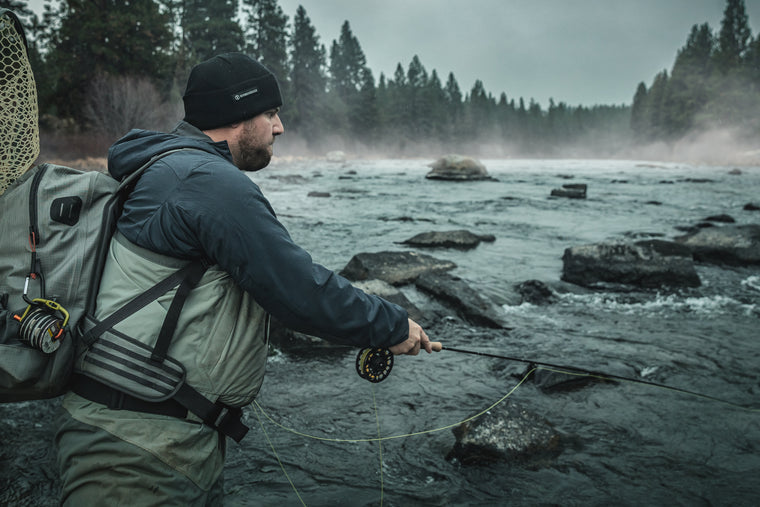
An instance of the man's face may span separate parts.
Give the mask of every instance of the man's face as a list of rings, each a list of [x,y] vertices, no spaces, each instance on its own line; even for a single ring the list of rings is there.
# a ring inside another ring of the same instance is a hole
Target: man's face
[[[234,164],[243,171],[256,171],[268,166],[273,153],[273,145],[275,137],[283,133],[284,129],[278,114],[279,109],[272,109],[242,123],[236,146],[231,146]]]

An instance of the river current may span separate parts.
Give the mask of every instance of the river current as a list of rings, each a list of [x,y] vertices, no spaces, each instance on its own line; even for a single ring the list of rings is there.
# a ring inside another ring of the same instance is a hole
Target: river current
[[[571,288],[560,281],[564,248],[611,239],[656,237],[669,240],[711,215],[728,214],[739,223],[760,223],[760,212],[743,210],[744,204],[760,200],[760,168],[591,160],[482,160],[495,181],[451,182],[424,179],[431,159],[402,160],[296,161],[276,160],[268,169],[252,175],[297,243],[305,247],[316,261],[339,272],[356,253],[411,249],[399,243],[421,232],[465,229],[497,238],[472,250],[414,249],[458,264],[452,273],[498,305],[511,330],[485,329],[462,322],[454,313],[427,326],[430,337],[452,347],[571,366],[668,385],[753,407],[755,411],[671,390],[634,383],[603,383],[549,395],[529,381],[518,386],[526,364],[449,352],[397,358],[390,376],[378,385],[363,381],[355,372],[356,351],[334,348],[272,353],[257,408],[248,410],[246,419],[252,429],[240,446],[230,442],[224,481],[228,505],[405,506],[438,505],[755,505],[760,497],[760,268],[696,264],[702,286],[683,290],[590,291]],[[540,463],[504,462],[468,466],[446,457],[456,441],[450,428],[502,399],[544,417],[564,439],[563,452]],[[46,472],[46,487],[36,490],[29,475],[3,472],[3,487],[29,489],[18,503],[44,504],[55,491],[55,478]],[[557,301],[550,305],[514,304],[514,284],[537,279],[556,289]],[[586,200],[549,197],[551,190],[567,183],[588,184]],[[401,288],[413,302],[419,295],[409,288]],[[16,463],[5,451],[3,463]],[[43,463],[50,451],[40,451]]]

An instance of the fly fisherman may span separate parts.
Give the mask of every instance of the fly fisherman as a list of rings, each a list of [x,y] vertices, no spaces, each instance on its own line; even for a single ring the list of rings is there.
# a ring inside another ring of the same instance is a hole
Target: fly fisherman
[[[187,383],[212,401],[235,410],[252,402],[260,389],[265,371],[269,314],[294,330],[363,347],[387,347],[395,354],[417,355],[422,348],[431,353],[431,340],[403,308],[354,288],[348,281],[317,263],[291,239],[260,190],[243,171],[257,171],[270,163],[275,138],[284,132],[278,113],[282,100],[275,76],[261,64],[238,52],[213,57],[192,69],[184,96],[185,117],[170,134],[133,129],[109,149],[109,172],[121,181],[154,156],[176,148],[190,148],[164,156],[144,171],[124,206],[102,276],[95,317],[103,318],[192,259],[205,259],[210,266],[184,304],[167,354],[186,367]],[[193,415],[173,412],[170,400],[157,408],[79,374],[74,391],[66,395],[56,439],[64,505],[205,505],[222,503],[225,436]],[[168,294],[115,326],[115,330],[148,345],[154,344],[172,297]]]

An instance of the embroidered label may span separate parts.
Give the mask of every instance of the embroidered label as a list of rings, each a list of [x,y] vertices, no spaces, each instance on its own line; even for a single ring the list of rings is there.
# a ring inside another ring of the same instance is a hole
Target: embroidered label
[[[235,101],[239,101],[248,96],[254,94],[258,93],[259,91],[257,87],[255,87],[255,88],[235,94],[233,97]]]

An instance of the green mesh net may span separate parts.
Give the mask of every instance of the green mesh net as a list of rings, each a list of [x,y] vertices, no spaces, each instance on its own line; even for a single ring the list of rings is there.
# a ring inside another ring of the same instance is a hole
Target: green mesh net
[[[13,16],[7,11],[0,10],[0,195],[22,174],[30,168],[39,155],[38,105],[36,87],[31,67],[29,63],[22,30]]]

